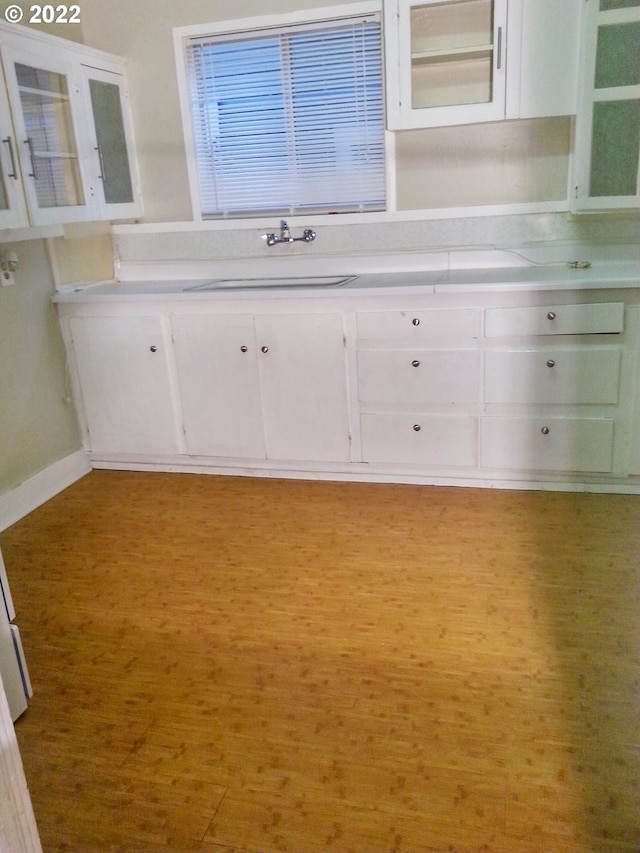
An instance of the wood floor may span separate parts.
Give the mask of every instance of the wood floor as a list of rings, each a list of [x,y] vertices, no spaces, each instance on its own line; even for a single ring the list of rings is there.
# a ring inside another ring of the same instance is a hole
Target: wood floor
[[[340,853],[447,851],[466,853],[636,853],[640,848],[639,742],[639,587],[640,497],[579,495],[96,471],[5,532],[1,541],[36,695],[16,729],[44,851],[154,851]]]

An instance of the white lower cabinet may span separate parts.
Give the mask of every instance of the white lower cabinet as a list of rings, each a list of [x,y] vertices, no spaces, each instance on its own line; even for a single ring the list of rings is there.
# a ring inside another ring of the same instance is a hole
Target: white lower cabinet
[[[173,316],[172,325],[187,450],[193,455],[332,462],[347,462],[350,457],[350,443],[343,322],[341,313],[244,315],[187,314]]]
[[[607,473],[612,470],[613,456],[614,418],[562,417],[484,417],[481,422],[481,450],[480,463],[483,468],[548,472],[582,472]]]
[[[472,467],[476,465],[477,419],[473,417],[438,415],[414,415],[403,413],[384,414],[380,413],[363,413],[361,419],[363,458],[370,463],[396,463],[407,465],[436,467]]]
[[[92,453],[101,454],[174,455],[180,452],[179,430],[176,418],[176,406],[170,378],[170,340],[165,322],[159,316],[111,316],[97,315],[71,317],[69,321],[75,368],[78,382],[88,446]]]
[[[484,412],[480,427],[480,464],[483,469],[503,471],[585,473],[599,474],[625,470],[624,434],[630,418],[628,402],[622,389],[630,387],[632,360],[628,357],[632,351],[625,337],[625,307],[622,302],[527,306],[487,309],[485,319],[486,345],[483,382]]]
[[[357,366],[362,458],[368,464],[398,464],[434,468],[452,467],[467,468],[477,465],[477,406],[479,399],[480,356],[478,347],[479,329],[479,311],[469,309],[424,311],[407,309],[398,311],[364,312],[356,316],[357,338]]]
[[[620,348],[574,347],[573,349],[541,348],[525,350],[490,351],[485,354],[485,366],[484,399],[487,404],[552,404],[559,405],[596,404],[615,405],[618,401],[621,354]]]
[[[262,421],[260,388],[253,319],[252,315],[179,315],[172,318],[172,330],[179,383],[187,451],[190,455],[266,458],[266,449]]]
[[[358,351],[358,373],[359,397],[361,402],[391,404],[440,404],[475,403],[478,398],[478,353],[473,351],[423,351],[419,350],[393,351]]]
[[[519,484],[582,488],[584,484],[640,489],[640,392],[639,381],[640,296],[628,289],[607,294],[554,292],[546,305],[543,292],[400,295],[390,290],[319,298],[199,299],[190,304],[184,295],[156,301],[149,312],[143,298],[120,302],[70,300],[59,307],[88,450],[98,464],[141,464],[217,470],[270,471],[284,474],[484,485]]]

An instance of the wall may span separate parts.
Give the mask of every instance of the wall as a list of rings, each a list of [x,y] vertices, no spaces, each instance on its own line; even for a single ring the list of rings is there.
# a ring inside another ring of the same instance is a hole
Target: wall
[[[270,0],[257,4],[251,0],[133,0],[84,0],[82,7],[84,37],[87,44],[125,56],[129,62],[129,82],[144,196],[145,221],[179,221],[192,219],[178,95],[172,34],[173,27],[223,20],[295,11],[299,9],[339,5],[339,0]],[[489,205],[566,199],[571,127],[568,117],[536,121],[511,122],[396,133],[398,208],[404,210],[484,204]]]
[[[55,310],[51,300],[54,292],[54,283],[44,240],[3,244],[0,248],[11,248],[18,256],[20,264],[15,276],[16,285],[0,288],[0,494],[9,491],[30,477],[80,448],[81,440],[74,409],[69,400],[69,390],[66,383],[65,354]]]
[[[404,210],[459,207],[492,204],[512,204],[566,200],[568,173],[568,155],[571,143],[571,119],[567,116],[546,119],[512,121],[401,132],[396,135],[397,183],[398,208]]]

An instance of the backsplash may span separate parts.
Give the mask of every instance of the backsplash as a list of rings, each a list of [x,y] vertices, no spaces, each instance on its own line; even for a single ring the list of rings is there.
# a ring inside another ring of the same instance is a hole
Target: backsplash
[[[312,243],[298,242],[268,247],[260,235],[280,228],[280,218],[249,225],[239,222],[146,224],[113,227],[116,277],[125,280],[153,277],[164,279],[175,277],[197,278],[215,275],[255,274],[256,269],[279,275],[306,273],[312,267],[317,275],[351,272],[374,272],[388,270],[440,269],[512,266],[580,260],[638,261],[638,218],[631,215],[573,217],[565,213],[546,212],[504,215],[465,216],[442,219],[419,218],[393,222],[358,217],[346,224],[343,216],[337,222],[300,217],[288,220],[292,235],[312,226],[317,236]]]

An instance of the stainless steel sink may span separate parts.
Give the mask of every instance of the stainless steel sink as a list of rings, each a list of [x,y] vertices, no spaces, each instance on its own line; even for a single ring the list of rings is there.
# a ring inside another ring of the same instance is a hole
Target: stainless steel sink
[[[322,288],[341,287],[354,280],[358,276],[351,276],[300,277],[290,278],[285,277],[275,278],[251,278],[214,280],[187,287],[183,290],[191,292],[201,292],[231,289],[235,290],[246,289]]]

